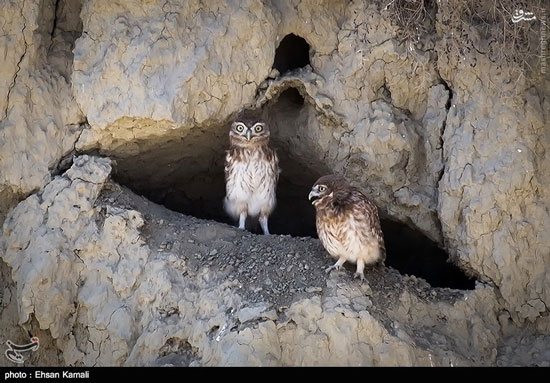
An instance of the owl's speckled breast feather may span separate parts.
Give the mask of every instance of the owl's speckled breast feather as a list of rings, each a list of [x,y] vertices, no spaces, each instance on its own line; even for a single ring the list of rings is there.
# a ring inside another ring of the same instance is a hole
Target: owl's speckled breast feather
[[[279,173],[277,153],[266,144],[250,147],[232,146],[227,152],[225,164],[226,191],[225,210],[236,219],[242,211],[246,211],[249,216],[256,216],[260,214],[269,215],[275,207],[276,199],[275,194]]]

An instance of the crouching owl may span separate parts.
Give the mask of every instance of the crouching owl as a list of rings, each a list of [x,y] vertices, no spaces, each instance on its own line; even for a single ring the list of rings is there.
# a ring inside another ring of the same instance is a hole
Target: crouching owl
[[[264,234],[269,234],[268,223],[268,218],[276,206],[276,188],[280,172],[276,151],[269,146],[270,133],[269,126],[265,123],[243,115],[232,123],[229,133],[230,146],[225,159],[225,169],[226,195],[224,199],[224,208],[228,215],[239,222],[239,228],[244,230],[247,217],[259,217],[259,222]]]
[[[357,189],[353,187],[341,176],[333,174],[319,178],[312,187],[309,197],[316,210],[316,226],[319,238],[327,252],[334,258],[339,259],[334,265],[326,269],[327,273],[334,269],[338,269],[347,261],[357,264],[355,276],[364,279],[363,271],[365,266],[384,262],[386,253],[377,207]]]

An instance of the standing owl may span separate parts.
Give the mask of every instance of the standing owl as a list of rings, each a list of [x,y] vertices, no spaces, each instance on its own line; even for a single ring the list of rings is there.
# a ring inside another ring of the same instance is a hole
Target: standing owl
[[[278,158],[276,152],[269,145],[270,131],[268,125],[251,118],[241,117],[232,123],[229,133],[230,146],[225,159],[225,169],[226,195],[224,201],[225,212],[239,222],[239,228],[244,230],[247,217],[259,217],[259,222],[264,234],[269,234],[268,219],[276,204],[276,188],[279,176]]]
[[[347,260],[358,265],[354,276],[364,280],[364,266],[384,262],[386,254],[377,208],[374,204],[357,189],[353,187],[341,176],[333,174],[321,177],[315,182],[309,195],[309,199],[316,208],[316,224],[318,235],[323,245],[330,255],[338,260],[334,265],[326,269],[327,273],[334,269],[338,270]]]

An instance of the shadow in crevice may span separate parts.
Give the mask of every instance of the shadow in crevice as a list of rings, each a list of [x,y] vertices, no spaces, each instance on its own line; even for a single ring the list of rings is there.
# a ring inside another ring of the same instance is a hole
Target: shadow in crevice
[[[71,82],[71,75],[73,68],[73,51],[75,47],[76,41],[82,34],[83,30],[83,24],[80,15],[82,4],[82,0],[51,0],[43,2],[43,20],[48,20],[50,21],[40,28],[42,34],[48,36],[48,38],[44,38],[42,43],[48,63],[53,67],[64,77],[67,82]]]
[[[381,222],[387,252],[386,265],[392,267],[397,270],[402,274],[413,275],[424,279],[433,287],[443,287],[467,290],[475,288],[475,279],[469,277],[459,268],[453,264],[448,262],[448,254],[435,243],[420,232],[412,229],[404,224],[383,218]]]

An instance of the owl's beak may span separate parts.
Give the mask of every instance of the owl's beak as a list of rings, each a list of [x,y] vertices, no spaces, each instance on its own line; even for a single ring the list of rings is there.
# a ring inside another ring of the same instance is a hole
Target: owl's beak
[[[317,191],[316,190],[312,190],[309,194],[308,198],[311,202],[312,200],[312,204],[315,204],[315,201],[320,197]]]
[[[247,140],[250,141],[251,137],[251,132],[249,129],[246,134]]]

